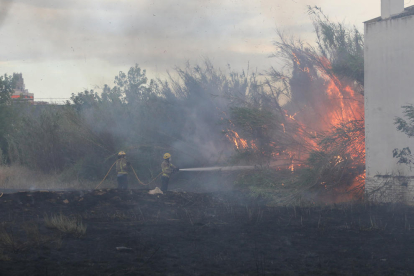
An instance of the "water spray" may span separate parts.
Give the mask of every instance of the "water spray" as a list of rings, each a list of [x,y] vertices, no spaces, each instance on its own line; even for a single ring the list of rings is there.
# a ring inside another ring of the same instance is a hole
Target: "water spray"
[[[198,168],[194,168],[180,169],[180,171],[229,171],[248,170],[252,170],[257,169],[257,166],[229,166],[227,167],[216,167]]]

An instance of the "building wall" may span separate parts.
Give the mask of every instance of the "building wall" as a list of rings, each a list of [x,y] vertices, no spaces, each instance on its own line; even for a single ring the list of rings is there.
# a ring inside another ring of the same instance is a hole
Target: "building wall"
[[[22,73],[13,73],[14,89],[13,93],[11,97],[12,99],[27,102],[25,101],[33,102],[34,100],[34,95],[33,93],[29,93],[27,89],[25,89],[24,78],[23,80]]]
[[[393,158],[392,151],[396,148],[403,148],[408,146],[414,151],[414,138],[410,138],[395,129],[394,118],[403,116],[401,106],[408,104],[414,104],[414,16],[404,17],[374,22],[366,22],[365,27],[365,107],[366,139],[366,190],[368,194],[388,183],[393,185],[386,185],[385,189],[390,192],[384,197],[393,200],[393,195],[398,199],[413,200],[414,181],[403,177],[395,178],[392,182],[389,178],[375,177],[379,175],[414,176],[414,170],[410,171],[406,165],[397,164],[397,159]]]

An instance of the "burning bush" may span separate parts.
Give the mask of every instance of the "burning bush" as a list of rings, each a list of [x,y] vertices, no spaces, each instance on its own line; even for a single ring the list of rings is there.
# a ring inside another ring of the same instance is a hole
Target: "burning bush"
[[[335,199],[348,199],[361,196],[364,188],[365,170],[365,165],[364,132],[365,130],[363,121],[351,121],[337,127],[319,142],[320,150],[316,151],[312,151],[307,161],[307,168],[303,169],[301,179],[306,189],[313,190],[322,188],[327,191],[330,197]]]
[[[273,122],[279,125],[270,136],[264,139],[266,144],[273,146],[271,150],[263,151],[245,146],[251,151],[257,150],[262,158],[266,159],[269,152],[272,157],[269,164],[278,170],[285,168],[297,173],[291,175],[291,181],[282,181],[296,184],[290,198],[300,197],[303,193],[312,191],[316,194],[328,194],[337,196],[342,193],[351,194],[350,197],[361,196],[364,184],[365,156],[363,86],[363,39],[357,29],[349,30],[341,24],[331,23],[318,7],[309,7],[309,12],[312,16],[317,36],[317,48],[279,33],[279,39],[275,44],[277,52],[273,56],[285,61],[284,71],[271,68],[265,76],[264,86],[267,91],[255,91],[260,101],[255,101],[262,113],[271,112],[274,118],[282,118]],[[262,138],[258,137],[249,144],[259,145]]]
[[[271,111],[264,109],[241,107],[233,107],[230,111],[229,129],[226,133],[226,135],[230,141],[234,143],[238,155],[243,159],[247,159],[248,155],[250,163],[261,164],[269,163],[273,155],[278,153],[279,149],[273,145],[273,138],[276,134],[282,128],[281,123],[281,118]]]

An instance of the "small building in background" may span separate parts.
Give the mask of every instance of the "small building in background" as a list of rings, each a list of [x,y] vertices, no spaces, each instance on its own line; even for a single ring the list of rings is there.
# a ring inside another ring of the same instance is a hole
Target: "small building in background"
[[[22,73],[13,73],[13,77],[14,87],[13,86],[14,91],[11,97],[15,101],[21,101],[34,103],[34,95],[33,93],[29,93],[27,89],[25,87],[24,80],[22,76]]]
[[[396,117],[403,117],[403,105],[414,104],[414,6],[404,8],[404,0],[381,0],[381,16],[372,20],[365,22],[365,47],[364,51],[365,69],[365,121],[366,143],[366,193],[371,199],[381,201],[395,201],[414,202],[414,173],[406,164],[397,164],[398,159],[393,158],[393,150],[397,148],[401,149],[410,146],[414,150],[414,138],[410,138],[405,134],[396,129],[395,121]]]

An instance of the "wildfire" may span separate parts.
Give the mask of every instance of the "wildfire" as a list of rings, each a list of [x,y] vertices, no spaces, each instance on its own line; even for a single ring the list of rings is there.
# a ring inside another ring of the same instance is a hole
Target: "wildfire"
[[[332,67],[328,59],[324,57],[319,59],[319,64],[313,67],[302,65],[300,55],[292,53],[292,58],[295,68],[301,72],[299,77],[308,76],[309,85],[315,87],[307,87],[301,86],[296,89],[302,89],[299,94],[303,93],[305,101],[285,105],[282,115],[283,119],[280,123],[280,132],[272,143],[268,145],[275,150],[269,155],[275,159],[279,170],[281,165],[294,173],[298,167],[302,166],[309,157],[311,152],[331,152],[330,166],[339,170],[348,170],[358,172],[365,162],[364,110],[364,96],[354,90],[355,84],[339,78],[332,73]],[[248,141],[244,139],[234,130],[228,130],[226,136],[238,150],[258,150],[255,141]],[[353,179],[352,185],[348,186],[347,190],[361,192],[365,179],[365,173],[360,173],[356,176],[351,172]],[[338,177],[333,179],[321,180],[320,183],[328,190],[332,183],[342,181],[342,176]],[[328,142],[320,143],[324,137],[329,137]]]
[[[295,120],[301,124],[301,130],[297,132],[307,138],[301,138],[309,141],[308,144],[312,146],[314,151],[325,150],[329,150],[340,153],[332,157],[331,166],[342,170],[357,171],[365,162],[364,108],[364,99],[362,93],[356,93],[353,88],[353,84],[346,84],[347,80],[341,80],[332,73],[332,67],[328,59],[324,57],[319,59],[321,66],[319,72],[319,77],[323,79],[325,83],[323,93],[313,93],[309,105],[313,105],[313,109],[304,109],[299,113],[289,116],[290,120]],[[322,137],[330,135],[331,143],[335,141],[335,145],[325,144],[321,148],[320,144],[313,144],[312,141],[321,141],[312,137],[306,137],[304,134],[313,132],[322,133]],[[348,190],[361,192],[365,179],[365,174],[363,172],[356,176]],[[294,55],[294,62],[298,64],[295,60],[298,56]],[[341,181],[341,179],[334,179],[334,181]],[[313,115],[318,113],[319,117]],[[327,186],[332,183],[326,183]]]

